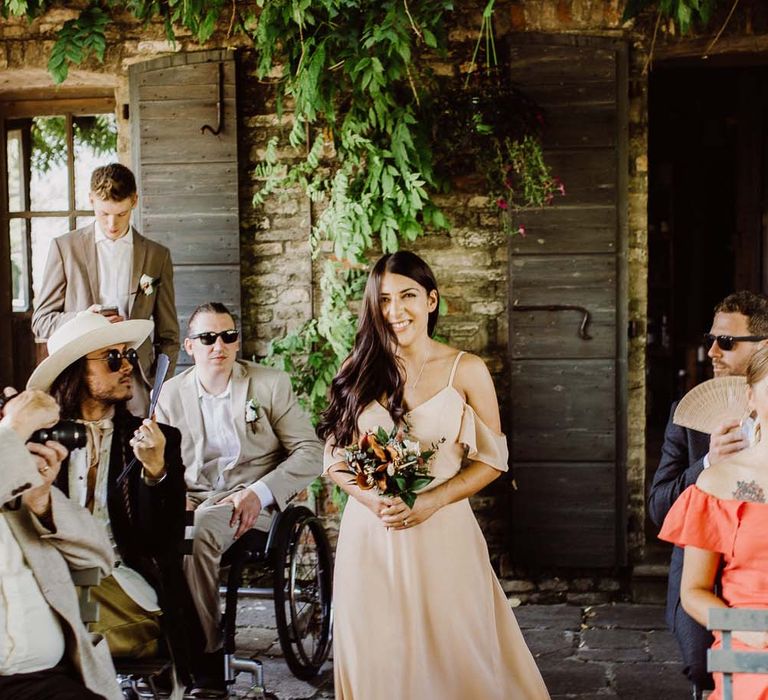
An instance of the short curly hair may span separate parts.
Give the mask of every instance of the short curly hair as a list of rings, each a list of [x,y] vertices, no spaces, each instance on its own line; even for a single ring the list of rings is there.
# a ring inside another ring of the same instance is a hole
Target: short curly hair
[[[716,305],[713,313],[740,313],[748,318],[748,331],[754,335],[768,335],[768,298],[764,295],[745,290],[741,290],[729,295]]]
[[[135,178],[131,170],[120,163],[112,163],[97,168],[91,173],[90,191],[100,199],[107,201],[122,201],[136,194],[137,190]]]

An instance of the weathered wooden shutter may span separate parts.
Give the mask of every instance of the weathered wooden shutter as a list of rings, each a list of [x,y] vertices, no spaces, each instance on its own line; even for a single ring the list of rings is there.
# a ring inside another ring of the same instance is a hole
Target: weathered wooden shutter
[[[511,78],[542,106],[546,122],[543,136],[547,160],[565,185],[566,195],[549,208],[524,216],[528,237],[511,239],[509,262],[510,288],[511,451],[518,490],[513,498],[513,558],[518,563],[586,567],[609,567],[622,563],[625,553],[626,389],[626,322],[627,82],[627,52],[624,43],[595,37],[527,35],[512,39],[510,51]],[[589,341],[578,336],[582,315],[578,310],[539,308],[560,305],[582,306],[590,313]]]
[[[234,51],[215,50],[168,56],[132,65],[129,69],[133,164],[140,195],[137,228],[148,237],[169,247],[174,265],[176,301],[183,339],[189,314],[199,303],[219,300],[240,315],[240,286],[236,93],[236,67]],[[179,364],[190,364],[190,358],[181,350]],[[200,131],[204,125],[221,131],[217,134]]]

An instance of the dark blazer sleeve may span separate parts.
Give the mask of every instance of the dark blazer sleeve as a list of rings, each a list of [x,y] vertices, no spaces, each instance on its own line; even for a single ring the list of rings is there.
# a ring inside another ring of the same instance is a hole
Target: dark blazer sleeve
[[[135,490],[137,505],[136,527],[141,534],[141,539],[151,547],[153,553],[179,553],[185,534],[186,492],[184,477],[184,467],[181,456],[181,434],[175,427],[159,424],[166,439],[165,456],[166,478],[156,485],[149,485],[143,480],[141,467],[137,466],[132,477],[136,479]]]
[[[689,441],[689,432],[693,432],[673,423],[673,416],[677,403],[675,402],[672,406],[664,438],[661,458],[650,489],[648,506],[651,519],[657,526],[661,526],[669,510],[682,492],[696,481],[703,468],[703,459],[707,452],[706,448],[701,448],[696,451],[702,454],[692,453],[691,445]],[[700,442],[704,445],[706,436],[702,433]]]

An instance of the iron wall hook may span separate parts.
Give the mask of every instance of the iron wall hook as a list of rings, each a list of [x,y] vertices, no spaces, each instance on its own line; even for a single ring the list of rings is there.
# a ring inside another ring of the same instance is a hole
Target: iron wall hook
[[[224,127],[223,117],[224,79],[224,66],[223,62],[218,62],[218,89],[217,112],[217,125],[215,129],[207,124],[203,125],[200,129],[201,134],[203,134],[207,131],[214,135],[219,135]]]
[[[529,311],[566,311],[571,310],[580,312],[583,314],[581,323],[578,332],[579,337],[583,340],[590,340],[593,338],[587,333],[587,328],[590,321],[590,312],[584,307],[576,305],[514,305],[511,310],[520,312]]]

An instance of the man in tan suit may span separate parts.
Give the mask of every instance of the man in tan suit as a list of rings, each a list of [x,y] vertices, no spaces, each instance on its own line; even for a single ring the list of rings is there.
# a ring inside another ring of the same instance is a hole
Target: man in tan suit
[[[77,594],[70,576],[70,569],[98,567],[105,576],[112,570],[112,551],[105,531],[88,512],[71,501],[52,485],[67,451],[58,443],[24,444],[35,429],[52,426],[58,419],[59,407],[51,397],[40,391],[25,391],[7,403],[0,425],[0,503],[3,507],[0,511],[0,586],[4,594],[0,600],[0,697],[18,700],[72,700],[123,699],[105,639],[88,633],[80,618]]]
[[[218,572],[221,555],[241,535],[253,527],[264,534],[264,542],[275,510],[283,510],[294,497],[322,472],[322,447],[305,412],[301,409],[293,392],[289,376],[281,371],[236,359],[239,343],[239,334],[233,316],[222,303],[201,304],[190,316],[189,335],[184,342],[185,350],[194,358],[195,366],[167,382],[160,396],[157,411],[157,419],[179,428],[182,435],[182,452],[190,506],[195,509],[195,530],[192,556],[185,559],[185,570],[207,638],[206,689],[223,690],[223,657],[219,618]]]
[[[141,380],[134,385],[134,402],[130,407],[135,414],[144,413],[154,373],[154,362],[157,354],[166,353],[170,360],[169,372],[172,376],[179,350],[179,328],[175,305],[172,261],[167,248],[140,235],[130,224],[130,216],[137,203],[136,183],[132,172],[125,166],[116,163],[98,168],[91,175],[90,199],[96,217],[93,223],[54,239],[51,244],[40,290],[35,299],[32,329],[38,339],[47,340],[57,328],[74,317],[78,312],[86,309],[102,313],[115,323],[129,318],[154,320],[154,335],[138,349]]]

